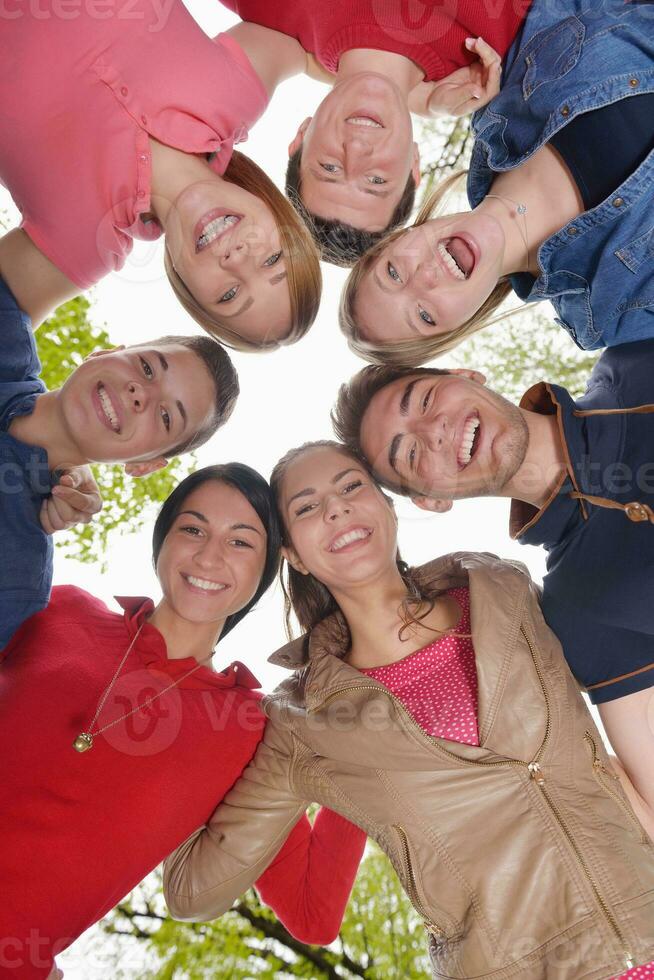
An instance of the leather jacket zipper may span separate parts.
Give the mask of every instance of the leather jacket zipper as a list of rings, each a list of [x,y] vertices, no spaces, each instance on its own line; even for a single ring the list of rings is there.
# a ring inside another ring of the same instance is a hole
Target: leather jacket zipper
[[[393,827],[400,838],[405,866],[407,870],[408,880],[408,896],[414,908],[423,920],[426,929],[438,940],[443,941],[446,937],[446,931],[432,920],[426,910],[418,894],[416,881],[410,854],[408,839],[406,832],[402,826],[394,823]]]
[[[606,768],[599,757],[595,740],[591,732],[586,730],[584,736],[592,751],[592,764],[595,777],[605,791],[621,808],[639,834],[641,843],[651,847],[651,840],[632,809],[624,800],[611,784],[613,782],[620,783],[620,777]]]
[[[331,693],[311,711],[318,710],[335,698],[345,693],[368,690],[383,694],[391,699],[399,708],[401,712],[413,727],[442,754],[454,759],[459,763],[472,766],[499,767],[515,766],[527,768],[532,778],[537,785],[570,846],[594,895],[599,908],[623,950],[624,963],[627,968],[632,968],[635,964],[625,938],[614,914],[602,895],[573,836],[559,810],[545,786],[545,779],[539,761],[551,733],[551,705],[540,667],[530,639],[522,625],[521,632],[529,648],[547,708],[545,733],[535,757],[529,764],[519,760],[507,760],[487,762],[464,759],[442,746],[437,738],[425,732],[406,708],[400,699],[381,685],[361,684],[348,686]],[[418,913],[424,918],[423,912]]]

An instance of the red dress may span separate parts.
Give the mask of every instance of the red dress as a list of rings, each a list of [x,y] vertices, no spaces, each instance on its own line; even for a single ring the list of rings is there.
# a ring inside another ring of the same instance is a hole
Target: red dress
[[[243,664],[235,663],[219,673],[203,666],[144,709],[122,717],[195,667],[195,659],[168,660],[163,636],[144,619],[154,606],[149,599],[121,599],[125,615],[110,612],[101,601],[73,586],[54,587],[49,606],[25,622],[0,656],[0,739],[2,746],[0,865],[0,978],[39,980],[49,974],[54,956],[107,913],[178,845],[207,820],[254,755],[265,726],[256,679]],[[261,895],[298,939],[317,944],[331,943],[337,934],[367,836],[338,815],[326,810],[319,813],[312,829],[306,817],[297,824],[274,862],[257,883]],[[96,729],[115,719],[123,719],[95,739],[92,749],[81,755],[73,749],[73,739],[89,726],[101,696],[140,625],[145,624],[99,716]]]
[[[360,672],[384,684],[404,705],[414,718],[429,735],[473,745],[479,745],[477,722],[477,679],[474,650],[471,637],[457,634],[470,634],[469,592],[467,588],[448,589],[448,594],[457,600],[462,608],[462,614],[454,635],[447,635],[397,662],[376,668],[364,669]],[[614,980],[645,980],[654,977],[654,962],[630,969]]]

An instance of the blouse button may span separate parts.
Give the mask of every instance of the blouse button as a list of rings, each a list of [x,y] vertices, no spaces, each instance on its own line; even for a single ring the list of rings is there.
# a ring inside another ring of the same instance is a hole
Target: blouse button
[[[562,107],[560,111],[562,116],[567,117],[570,113],[570,109],[568,105],[567,104]]]
[[[145,196],[145,191],[142,189],[140,189],[137,194],[138,198],[144,198]]]
[[[634,88],[638,86],[640,81],[636,78],[634,77],[629,80],[629,83],[630,87]]]
[[[147,154],[143,153],[142,152],[139,156],[140,161],[145,162],[147,162],[148,157]]]
[[[126,86],[122,86],[120,90],[122,96],[126,98],[129,93],[129,91]]]
[[[620,197],[616,197],[613,201],[612,203],[615,208],[619,208],[623,206],[624,202],[624,199]]]
[[[650,518],[646,506],[639,502],[632,502],[625,505],[625,512],[627,517],[634,522],[641,522],[648,521]]]
[[[147,125],[148,121],[148,119],[146,115],[141,115],[140,119],[142,124],[145,125]]]

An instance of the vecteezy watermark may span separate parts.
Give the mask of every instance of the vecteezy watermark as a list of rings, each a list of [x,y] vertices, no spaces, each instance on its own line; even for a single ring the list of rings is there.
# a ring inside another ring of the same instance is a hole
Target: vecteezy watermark
[[[147,21],[147,32],[157,33],[165,27],[171,10],[176,0],[0,0],[0,20],[16,20],[26,17],[41,21],[53,19],[57,20],[70,21],[83,17],[95,20],[103,20],[116,19],[126,21]]]

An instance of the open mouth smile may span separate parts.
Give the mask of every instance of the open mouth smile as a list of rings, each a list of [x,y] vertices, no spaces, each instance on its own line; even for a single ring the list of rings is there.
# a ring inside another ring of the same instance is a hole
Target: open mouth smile
[[[341,533],[331,541],[328,550],[333,553],[341,552],[345,549],[352,550],[352,547],[357,545],[361,542],[367,540],[373,533],[372,529],[361,526],[358,526]]]
[[[464,423],[460,442],[457,454],[457,462],[459,470],[465,469],[470,463],[479,447],[480,441],[480,421],[479,416],[473,413],[467,417]]]
[[[371,128],[382,129],[384,128],[383,124],[379,118],[366,113],[357,113],[346,118],[346,124],[357,126],[363,126]]]
[[[215,582],[210,580],[206,580],[198,577],[182,573],[182,577],[188,584],[194,588],[204,592],[213,593],[227,589],[228,587],[225,583]]]
[[[99,405],[99,413],[101,421],[114,432],[118,434],[121,432],[120,415],[119,409],[114,403],[102,382],[98,382],[96,389],[97,398],[96,411]]]
[[[454,278],[461,281],[468,279],[474,270],[476,262],[476,256],[467,242],[460,235],[438,241],[436,248],[438,253],[447,272]]]
[[[238,224],[243,216],[215,209],[201,218],[195,229],[195,250],[197,254],[213,243]]]

